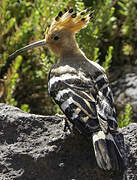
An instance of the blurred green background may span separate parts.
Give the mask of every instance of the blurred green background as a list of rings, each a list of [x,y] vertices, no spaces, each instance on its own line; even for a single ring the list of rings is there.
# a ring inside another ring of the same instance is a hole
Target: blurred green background
[[[59,11],[69,6],[73,7],[76,11],[81,11],[88,7],[92,7],[94,11],[93,19],[86,29],[81,30],[79,34],[77,34],[77,40],[81,49],[84,51],[87,57],[101,64],[108,71],[115,66],[122,66],[126,64],[130,64],[137,65],[137,53],[136,49],[137,41],[137,0],[91,0],[93,1],[85,0],[69,0],[71,1],[63,0],[0,0],[0,70],[6,66],[7,58],[14,51],[26,45],[39,40],[44,39],[44,34],[47,26],[51,23],[53,18],[57,15]],[[38,114],[50,115],[59,112],[59,108],[54,103],[49,96],[47,90],[47,80],[48,72],[53,63],[57,62],[57,58],[44,47],[39,47],[25,52],[14,59],[7,70],[6,75],[4,72],[0,81],[0,101],[20,108],[25,111]]]

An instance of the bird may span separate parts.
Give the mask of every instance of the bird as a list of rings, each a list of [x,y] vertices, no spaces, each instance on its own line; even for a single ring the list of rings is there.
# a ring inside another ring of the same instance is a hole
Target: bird
[[[31,48],[39,46],[47,46],[55,55],[59,57],[58,62],[52,66],[49,72],[48,79],[48,91],[50,95],[68,119],[80,133],[86,136],[92,142],[96,161],[99,167],[100,168],[107,171],[121,171],[124,166],[123,157],[118,145],[114,137],[118,131],[118,126],[115,106],[112,91],[105,71],[103,67],[97,63],[87,58],[83,51],[79,47],[77,42],[75,36],[81,29],[86,28],[93,16],[93,12],[90,7],[80,12],[74,12],[73,8],[70,8],[64,11],[60,11],[58,14],[53,20],[50,26],[46,30],[44,39],[28,45],[16,51],[9,56],[12,58],[16,56],[20,53]]]

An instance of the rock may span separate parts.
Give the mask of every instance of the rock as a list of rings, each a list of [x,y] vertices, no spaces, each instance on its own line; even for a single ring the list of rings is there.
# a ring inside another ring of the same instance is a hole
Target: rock
[[[132,107],[132,120],[135,122],[137,122],[137,72],[133,72],[132,74],[131,72],[126,74],[125,73],[114,82],[112,84],[112,88],[116,105],[118,111],[123,111],[125,107],[126,104],[130,104]]]
[[[0,104],[0,172],[0,180],[10,180],[14,179],[25,180],[89,180],[117,180],[122,180],[123,174],[121,173],[115,173],[103,171],[98,168],[94,155],[92,144],[88,139],[80,134],[70,125],[71,131],[68,127],[64,128],[64,124],[65,116],[44,116],[26,113],[15,107],[10,106],[5,104]],[[120,130],[121,131],[117,137],[117,138],[121,138],[124,134],[124,139],[125,143],[126,151],[124,149],[121,143],[121,149],[125,155],[125,161],[127,162],[127,166],[126,175],[128,180],[135,180],[137,176],[137,124],[133,123],[128,126]]]
[[[125,145],[125,149],[126,149],[128,153],[127,154],[127,176],[129,180],[132,179],[136,180],[137,178],[137,123],[131,123],[130,125],[122,129],[122,134],[124,135]]]

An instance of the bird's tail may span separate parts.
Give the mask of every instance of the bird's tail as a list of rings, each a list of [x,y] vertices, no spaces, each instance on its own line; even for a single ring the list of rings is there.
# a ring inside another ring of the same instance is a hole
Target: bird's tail
[[[122,171],[124,167],[123,158],[121,153],[118,147],[115,142],[114,138],[113,137],[110,133],[106,134],[102,131],[100,131],[93,134],[93,143],[95,155],[97,163],[99,167],[105,170]]]

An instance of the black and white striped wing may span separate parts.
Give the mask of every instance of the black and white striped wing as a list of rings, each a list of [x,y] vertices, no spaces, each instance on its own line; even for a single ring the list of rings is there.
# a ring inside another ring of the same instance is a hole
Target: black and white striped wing
[[[106,74],[102,74],[98,76],[94,81],[96,85],[96,93],[97,91],[96,100],[97,102],[96,107],[99,121],[101,129],[106,133],[108,132],[108,129],[114,131],[116,130],[118,125],[117,126],[116,115],[116,111],[115,109],[113,95],[109,85],[108,78],[107,80]]]
[[[115,119],[113,116],[113,103],[109,102],[108,97],[112,98],[110,93],[109,92],[110,89],[108,83],[103,78],[103,83],[100,82],[100,79],[105,76],[99,71],[102,74],[95,73],[99,76],[93,78],[92,76],[90,77],[88,73],[86,75],[85,73],[81,71],[77,71],[73,68],[67,65],[65,66],[55,67],[52,71],[51,75],[49,79],[49,91],[51,96],[60,107],[61,109],[68,118],[82,133],[86,134],[90,134],[97,131],[101,129],[106,133],[107,133],[108,129],[116,129],[114,128],[117,124]],[[109,95],[106,97],[107,93]]]
[[[107,96],[104,96],[102,92],[97,90],[94,85],[85,84],[85,86],[84,87],[80,87],[64,83],[69,90],[72,92],[70,94],[70,98],[66,103],[66,100],[61,106],[61,108],[66,115],[70,119],[74,122],[75,125],[79,127],[82,131],[88,134],[92,132],[96,131],[100,129],[104,131],[106,134],[109,130],[113,130],[112,131],[117,129],[117,125],[115,109],[113,102],[113,96],[110,88],[109,85],[106,86]],[[70,107],[68,105],[68,101],[71,103],[71,107],[74,113],[70,113]]]
[[[65,85],[61,85],[65,87],[63,91],[62,89],[58,95],[55,99],[56,103],[59,104],[60,107],[64,113],[68,118],[75,126],[79,131],[83,133],[88,135],[99,130],[100,128],[100,127],[97,115],[96,107],[96,103],[95,90],[93,87],[89,86],[86,84],[82,86],[78,86],[73,85],[76,83],[70,84],[67,82],[61,82]]]
[[[49,81],[48,85],[49,89],[49,92],[51,96],[60,107],[63,112],[67,117],[75,126],[78,130],[85,134],[91,134],[91,133],[99,130],[100,129],[97,115],[96,106],[96,94],[95,90],[94,85],[90,78],[85,77],[84,73],[80,71],[79,72],[77,71],[73,68],[67,65],[65,66],[61,66],[53,69],[51,74],[49,77]],[[58,74],[56,73],[59,72]]]

